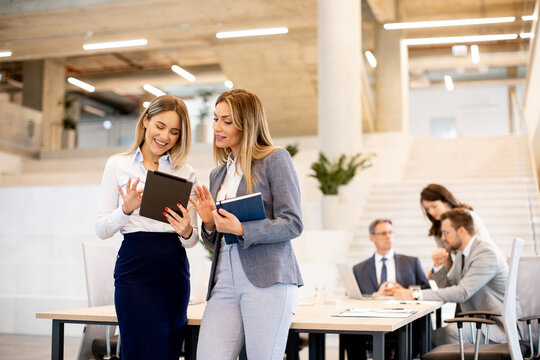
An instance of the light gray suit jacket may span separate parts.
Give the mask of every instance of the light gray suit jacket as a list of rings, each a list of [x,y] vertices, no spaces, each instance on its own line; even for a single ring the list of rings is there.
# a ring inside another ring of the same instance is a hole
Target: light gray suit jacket
[[[260,180],[256,182],[253,188],[253,192],[261,192],[265,209],[266,219],[242,223],[244,231],[244,237],[238,237],[238,252],[244,272],[253,285],[260,287],[267,287],[277,283],[294,284],[302,286],[303,282],[294,252],[291,244],[291,240],[298,237],[303,230],[300,191],[298,179],[289,153],[283,149],[277,149],[264,158],[252,161],[252,172],[257,175]],[[207,297],[209,300],[214,284],[214,277],[219,255],[219,250],[222,234],[216,231],[208,234],[203,223],[202,239],[207,246],[214,250]],[[210,192],[215,200],[227,172],[226,165],[222,165],[212,171],[210,175]],[[243,176],[236,195],[241,196],[247,194],[247,184]]]
[[[432,275],[440,290],[422,290],[423,300],[439,300],[459,303],[462,311],[470,311],[481,310],[502,313],[508,270],[508,266],[503,256],[494,244],[477,237],[472,244],[470,254],[466,257],[462,272],[462,252],[458,251],[452,267],[448,271],[443,267]],[[490,326],[489,339],[500,344],[506,342],[503,324],[500,317],[494,317],[495,325]],[[518,319],[521,312],[518,304]]]

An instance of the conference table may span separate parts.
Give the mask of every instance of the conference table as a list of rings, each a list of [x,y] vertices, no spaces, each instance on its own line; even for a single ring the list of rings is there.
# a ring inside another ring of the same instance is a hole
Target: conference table
[[[392,332],[398,332],[399,358],[408,360],[412,358],[412,322],[416,320],[421,323],[421,343],[420,350],[422,354],[430,350],[431,323],[429,319],[430,314],[442,306],[442,302],[427,302],[417,301],[403,302],[391,300],[355,300],[344,297],[324,298],[326,299],[305,298],[301,299],[298,305],[290,327],[286,352],[288,360],[298,359],[298,333],[309,333],[309,360],[323,360],[325,355],[325,334],[358,334],[371,335],[373,339],[373,359],[384,359],[385,343],[385,334]],[[36,313],[36,319],[52,319],[52,346],[51,359],[56,360],[63,359],[64,331],[64,325],[72,323],[79,324],[110,325],[117,325],[116,309],[112,306],[107,306],[45,312]],[[205,306],[205,303],[188,306],[188,326],[185,342],[185,359],[195,359],[198,334]],[[400,318],[392,317],[339,317],[335,315],[352,308],[381,309],[408,309],[416,311],[409,316]]]

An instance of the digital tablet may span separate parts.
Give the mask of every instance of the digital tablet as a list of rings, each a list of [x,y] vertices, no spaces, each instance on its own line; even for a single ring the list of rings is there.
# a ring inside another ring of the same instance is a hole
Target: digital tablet
[[[183,178],[169,174],[157,171],[149,170],[147,174],[140,210],[140,215],[149,218],[166,223],[169,223],[163,213],[166,206],[182,216],[181,212],[176,203],[182,204],[186,209],[187,207],[193,184],[193,183]]]

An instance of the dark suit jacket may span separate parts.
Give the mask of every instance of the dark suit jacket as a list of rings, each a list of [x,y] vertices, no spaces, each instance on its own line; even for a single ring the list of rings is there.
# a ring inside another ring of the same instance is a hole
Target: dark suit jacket
[[[430,288],[428,280],[421,266],[418,258],[394,253],[394,257],[396,272],[396,282],[405,288],[407,288],[411,285],[419,285],[423,288]],[[371,294],[377,291],[379,287],[376,276],[375,255],[372,256],[372,257],[354,266],[353,271],[362,294]]]

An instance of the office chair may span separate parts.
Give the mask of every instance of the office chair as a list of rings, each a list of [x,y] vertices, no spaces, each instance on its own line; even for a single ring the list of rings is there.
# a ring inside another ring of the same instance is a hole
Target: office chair
[[[540,328],[539,324],[540,312],[540,289],[537,278],[540,273],[540,256],[525,256],[520,258],[517,285],[517,298],[521,306],[523,313],[532,316],[526,316],[518,320],[526,321],[527,329],[525,333],[528,346],[531,351],[531,358],[540,359]]]
[[[118,243],[106,243],[82,242],[86,278],[88,297],[88,304],[90,307],[110,305],[114,305],[114,282],[113,273],[119,247]],[[96,325],[85,325],[83,337],[79,349],[78,360],[86,360],[90,358],[99,358],[103,357],[104,360],[120,357],[120,340],[118,336],[117,340],[110,335],[114,333],[116,326]]]
[[[513,241],[503,307],[503,322],[508,344],[480,344],[481,325],[485,324],[487,326],[494,324],[494,320],[474,317],[466,317],[450,319],[446,320],[447,323],[457,323],[460,340],[458,344],[449,344],[439,346],[430,352],[421,357],[424,360],[441,360],[460,359],[462,360],[474,358],[475,360],[482,359],[502,359],[523,360],[519,339],[516,314],[516,291],[517,283],[519,258],[523,245],[523,240],[516,238]],[[463,343],[462,331],[463,323],[472,322],[476,324],[476,331],[475,344],[465,345]],[[490,316],[497,315],[491,312]]]

